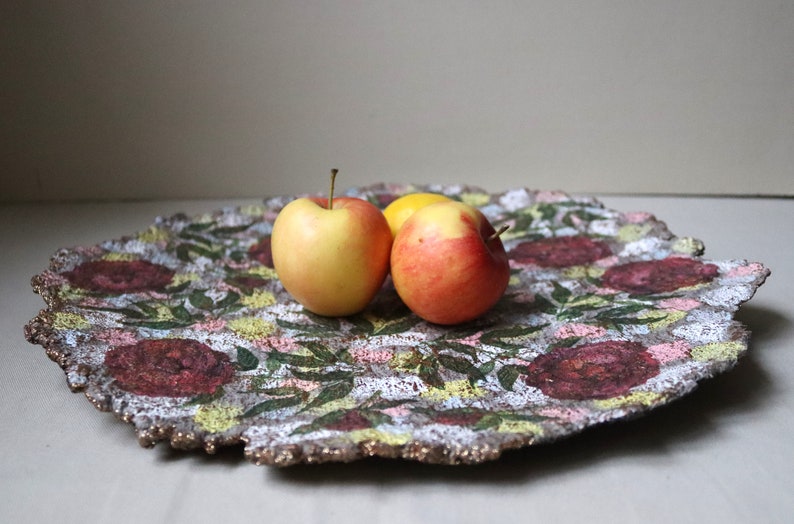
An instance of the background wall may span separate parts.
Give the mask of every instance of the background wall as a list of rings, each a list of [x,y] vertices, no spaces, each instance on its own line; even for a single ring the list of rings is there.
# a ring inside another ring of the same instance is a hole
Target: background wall
[[[794,2],[789,0],[613,1],[258,1],[50,1],[4,2],[0,10],[0,171],[3,201],[67,199],[252,196],[325,190],[329,168],[339,167],[341,187],[381,181],[471,183],[493,190],[517,186],[583,192],[794,194]]]

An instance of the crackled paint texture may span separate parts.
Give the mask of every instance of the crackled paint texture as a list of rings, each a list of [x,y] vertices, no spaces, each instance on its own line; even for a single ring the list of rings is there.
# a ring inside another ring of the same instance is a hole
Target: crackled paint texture
[[[498,457],[504,449],[552,440],[595,424],[645,412],[691,391],[698,381],[733,367],[747,349],[747,332],[731,318],[741,303],[748,301],[770,272],[760,262],[703,260],[701,241],[676,237],[648,212],[614,212],[593,199],[518,189],[495,195],[470,187],[377,185],[348,192],[382,207],[407,192],[432,191],[478,206],[496,227],[510,225],[504,237],[513,273],[506,294],[491,312],[471,323],[444,328],[423,322],[404,306],[388,285],[365,312],[348,318],[322,318],[306,312],[285,293],[272,267],[269,237],[276,214],[292,197],[272,197],[259,206],[225,209],[191,219],[182,215],[161,219],[137,235],[55,253],[49,268],[33,278],[33,285],[50,307],[26,326],[28,340],[46,347],[50,356],[62,365],[72,390],[84,390],[98,408],[111,411],[133,424],[144,446],[166,439],[179,448],[203,447],[211,453],[219,445],[245,442],[245,456],[255,463],[283,465],[353,459],[374,455],[452,464],[480,462]]]

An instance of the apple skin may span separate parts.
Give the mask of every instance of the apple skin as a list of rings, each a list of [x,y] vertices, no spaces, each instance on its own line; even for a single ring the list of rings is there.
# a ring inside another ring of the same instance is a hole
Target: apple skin
[[[332,199],[333,208],[328,210],[328,200],[323,198],[300,198],[292,201],[281,210],[274,223],[271,236],[271,245],[274,268],[284,288],[309,311],[324,316],[347,316],[362,311],[379,291],[388,273],[392,236],[390,228],[381,211],[374,205],[362,199],[344,197]]]
[[[504,294],[510,278],[509,262],[503,245],[499,237],[490,238],[496,231],[479,209],[459,202],[451,201],[432,204],[416,211],[402,226],[393,243],[391,255],[391,274],[396,291],[405,304],[416,314],[431,323],[451,325],[475,319],[491,308]]]

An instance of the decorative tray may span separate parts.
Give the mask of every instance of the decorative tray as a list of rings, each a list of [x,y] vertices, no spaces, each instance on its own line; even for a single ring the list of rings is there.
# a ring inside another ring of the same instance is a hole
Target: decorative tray
[[[148,230],[93,246],[62,249],[53,256],[49,268],[33,278],[32,285],[49,306],[26,326],[26,339],[41,346],[64,370],[70,389],[83,392],[98,409],[111,412],[133,426],[143,447],[167,440],[176,449],[202,448],[211,454],[220,446],[245,443],[245,457],[254,463],[282,466],[382,456],[445,464],[470,464],[495,459],[505,450],[555,440],[594,425],[642,414],[691,392],[699,381],[732,368],[747,349],[748,333],[733,317],[740,304],[750,299],[770,272],[761,264],[738,260],[705,260],[701,241],[674,235],[649,213],[624,213],[608,209],[595,199],[518,189],[496,194],[465,186],[398,186],[381,184],[347,191],[383,207],[404,192],[438,191],[480,208],[495,226],[510,224],[503,238],[513,271],[507,293],[492,311],[474,322],[444,328],[421,321],[402,304],[388,281],[368,310],[349,318],[323,318],[306,312],[284,292],[271,265],[269,234],[278,211],[294,197],[270,197],[262,205],[223,209],[203,216],[158,218]]]

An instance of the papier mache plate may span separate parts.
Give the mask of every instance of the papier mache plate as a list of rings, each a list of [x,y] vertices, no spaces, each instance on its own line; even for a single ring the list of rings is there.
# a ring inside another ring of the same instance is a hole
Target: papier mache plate
[[[167,440],[176,449],[202,448],[211,454],[220,446],[244,443],[244,456],[255,464],[285,465],[353,460],[369,456],[404,458],[430,463],[473,464],[498,458],[504,450],[552,441],[595,425],[642,414],[691,392],[701,380],[732,368],[746,351],[749,333],[732,318],[740,304],[750,299],[770,272],[762,264],[738,260],[705,260],[700,241],[673,235],[662,222],[645,212],[626,213],[608,209],[595,199],[519,188],[494,195],[466,186],[401,186],[381,184],[347,191],[382,207],[401,194],[418,191],[440,192],[480,208],[495,226],[510,225],[503,237],[513,271],[507,293],[489,313],[470,323],[445,328],[422,321],[402,304],[389,282],[366,311],[348,318],[323,318],[307,312],[284,291],[273,268],[268,237],[278,211],[294,197],[270,197],[260,205],[223,209],[203,216],[158,218],[148,230],[93,246],[62,249],[55,254],[48,269],[33,278],[33,286],[49,306],[26,326],[26,336],[62,367],[72,391],[83,391],[94,405],[132,424],[143,447]]]

